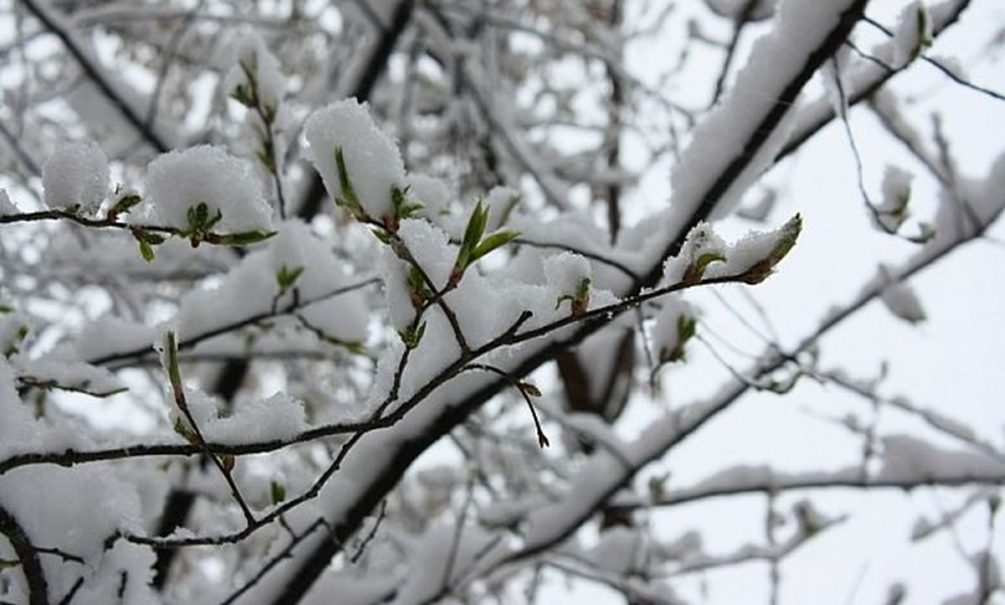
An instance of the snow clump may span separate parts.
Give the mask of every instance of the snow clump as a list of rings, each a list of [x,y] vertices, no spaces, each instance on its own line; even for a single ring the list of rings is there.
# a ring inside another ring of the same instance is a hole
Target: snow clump
[[[52,209],[63,209],[78,205],[85,211],[96,211],[108,192],[109,172],[107,158],[95,141],[64,144],[46,162],[43,167],[43,186],[45,203]]]
[[[260,230],[271,230],[271,208],[264,198],[260,182],[248,162],[232,156],[219,147],[202,145],[162,155],[149,164],[147,172],[147,196],[152,203],[150,218],[163,226],[187,229],[189,225],[189,210],[201,204],[206,204],[210,218],[220,212],[222,219],[212,228],[217,233],[239,233]]]
[[[352,98],[336,102],[312,114],[305,124],[305,133],[309,146],[309,154],[329,193],[335,200],[346,199],[339,176],[336,160],[336,151],[341,148],[348,178],[364,214],[374,219],[394,218],[395,211],[391,190],[397,188],[404,189],[406,185],[404,165],[395,141],[377,126],[365,105]]]
[[[233,95],[239,87],[246,87],[250,84],[244,69],[254,75],[258,98],[264,107],[278,108],[286,87],[285,79],[281,71],[279,61],[271,52],[260,36],[254,33],[249,32],[238,35],[233,41],[230,50],[232,58],[231,66],[224,80],[224,89],[228,95]]]

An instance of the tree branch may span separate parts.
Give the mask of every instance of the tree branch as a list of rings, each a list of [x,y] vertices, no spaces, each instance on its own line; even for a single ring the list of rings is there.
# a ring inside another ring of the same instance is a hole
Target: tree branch
[[[39,552],[32,544],[29,537],[12,513],[0,505],[0,534],[6,536],[19,560],[21,568],[27,582],[30,605],[48,605],[49,600],[47,579],[38,556]]]

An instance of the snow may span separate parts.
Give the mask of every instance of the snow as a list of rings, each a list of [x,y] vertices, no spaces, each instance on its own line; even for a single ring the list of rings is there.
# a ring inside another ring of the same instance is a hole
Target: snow
[[[109,171],[107,159],[101,148],[94,141],[68,143],[61,146],[50,156],[43,166],[42,179],[45,203],[52,209],[63,209],[79,205],[84,212],[92,213],[98,209],[108,192],[109,180]]]
[[[667,260],[664,266],[664,279],[666,283],[673,284],[681,282],[689,268],[693,266],[703,257],[707,259],[716,258],[724,260],[728,258],[729,247],[723,239],[717,234],[709,223],[701,222],[689,232],[678,255]],[[710,267],[722,261],[712,261],[706,266]]]
[[[904,66],[914,60],[932,38],[932,20],[923,3],[916,1],[904,7],[900,14],[897,27],[894,33],[893,44],[893,54],[891,64],[894,68]]]
[[[383,573],[370,569],[371,573],[363,573],[354,569],[331,572],[324,573],[317,581],[316,585],[303,601],[304,605],[330,605],[335,594],[340,605],[370,605],[387,601],[395,592],[402,579],[399,572],[393,569]]]
[[[156,604],[162,602],[160,595],[152,586],[156,556],[151,548],[134,544],[121,539],[99,557],[91,579],[83,584],[73,601],[84,604],[113,603],[121,603],[125,605]]]
[[[10,199],[5,189],[0,188],[0,216],[16,215],[20,213],[20,211],[14,203]]]
[[[21,312],[14,311],[10,312],[0,312],[0,355],[7,357],[19,351],[22,347],[22,342],[28,335],[32,327],[32,323],[29,317]]]
[[[669,360],[682,345],[679,327],[682,316],[694,320],[697,315],[696,310],[679,296],[671,295],[661,299],[662,307],[656,317],[656,321],[651,334],[652,347],[660,361]]]
[[[845,85],[845,91],[848,97],[858,97],[885,80],[889,74],[884,68],[872,61],[856,59],[854,63],[842,66],[842,81]],[[797,112],[793,134],[793,139],[801,139],[825,125],[834,115],[832,111],[832,99],[830,93],[825,93],[822,97],[801,105]],[[968,0],[947,0],[930,7],[931,26],[933,32],[940,32],[952,23],[950,19],[956,20],[954,16]],[[895,52],[895,45],[892,39],[871,48],[870,54],[887,63],[892,63]]]
[[[259,98],[264,107],[278,108],[286,88],[286,83],[277,58],[272,54],[263,40],[256,32],[242,32],[231,41],[228,54],[231,56],[230,67],[224,79],[223,88],[230,96],[238,86],[249,84],[241,64],[254,74]]]
[[[887,231],[896,231],[907,217],[907,207],[911,194],[911,183],[913,176],[908,172],[896,166],[890,165],[886,169],[882,183],[882,200],[876,208],[878,214],[875,218]]]
[[[236,444],[288,439],[295,436],[307,428],[303,404],[283,393],[276,393],[270,397],[262,399],[256,398],[238,402],[233,414],[225,417],[217,417],[208,397],[198,397],[200,418],[196,418],[201,432],[208,441],[221,443]]]
[[[282,313],[297,295],[304,307],[301,314],[310,322],[330,336],[344,342],[360,343],[366,341],[368,309],[360,291],[350,291],[334,296],[333,292],[349,285],[361,282],[362,278],[353,279],[347,272],[343,263],[300,219],[292,219],[280,225],[276,236],[270,239],[265,248],[248,254],[223,277],[216,286],[194,290],[182,297],[180,309],[174,321],[180,341],[207,334],[217,329],[247,321],[257,316],[271,314],[274,300],[278,311]],[[282,297],[276,276],[283,267],[293,270],[303,267],[303,271]]]
[[[459,542],[456,538],[458,530],[450,524],[440,522],[432,525],[421,537],[404,542],[402,546],[408,555],[411,569],[404,583],[400,586],[395,599],[389,602],[395,605],[424,602],[440,592],[445,578],[449,584],[462,577],[469,571],[477,556],[492,546],[493,536],[475,524],[465,524],[461,529]]]
[[[445,215],[449,213],[449,205],[453,196],[449,187],[443,180],[420,174],[408,174],[407,181],[410,195],[421,203],[423,207],[418,214],[436,224],[440,224]]]
[[[801,218],[797,215],[793,219],[774,229],[762,231],[750,231],[730,247],[727,253],[725,262],[719,263],[714,263],[708,268],[706,275],[711,278],[722,276],[738,275],[746,273],[760,263],[767,263],[772,266],[782,259],[779,255],[784,256],[795,242],[801,230]]]
[[[446,285],[457,257],[457,246],[449,244],[449,239],[447,233],[425,220],[408,219],[401,222],[398,234],[415,261],[429,277],[437,290],[442,290]]]
[[[337,148],[342,149],[349,180],[365,213],[376,220],[395,216],[391,190],[407,186],[404,167],[396,142],[376,125],[367,106],[353,98],[336,102],[313,113],[305,124],[304,131],[309,146],[308,153],[329,194],[336,200],[344,196],[338,174],[335,158]]]
[[[618,247],[611,247],[609,235],[599,227],[590,214],[585,212],[565,212],[550,220],[543,220],[538,216],[532,216],[521,213],[519,204],[511,214],[506,226],[521,233],[521,241],[550,245],[557,248],[545,248],[534,246],[520,246],[517,254],[501,272],[520,281],[543,283],[542,260],[553,254],[563,246],[617,262],[639,272],[644,272],[642,255],[630,248],[635,238],[629,233],[627,237],[622,237]],[[617,290],[628,286],[631,278],[624,271],[610,264],[591,260],[594,285],[599,288]],[[646,226],[649,222],[643,222],[639,226]],[[463,230],[463,224],[458,229]]]
[[[621,575],[630,573],[638,569],[643,559],[643,541],[642,534],[636,529],[617,526],[609,529],[603,533],[599,542],[585,554],[588,560],[592,562],[597,568]]]
[[[6,359],[0,357],[0,415],[4,419],[0,426],[0,457],[5,455],[37,446],[39,441],[39,427],[37,422],[32,416],[27,406],[23,405],[17,393],[16,384],[17,375]]]
[[[502,186],[494,186],[488,193],[485,198],[484,202],[490,211],[487,223],[486,232],[491,232],[502,228],[507,221],[511,212],[519,202],[521,196],[519,192],[513,188]]]
[[[893,281],[885,286],[881,294],[881,300],[889,311],[896,317],[913,324],[925,321],[927,317],[923,305],[910,284],[904,281]]]
[[[891,435],[882,437],[883,451],[881,468],[875,479],[885,481],[917,481],[926,477],[939,477],[943,479],[985,475],[993,476],[1005,473],[1005,463],[985,455],[968,451],[948,450],[941,449],[924,440],[908,435]]]
[[[363,277],[354,277],[349,274],[343,261],[337,258],[326,242],[311,231],[310,227],[297,218],[281,224],[277,235],[273,239],[268,252],[271,264],[271,274],[275,276],[284,265],[289,269],[304,267],[303,272],[294,284],[300,295],[302,301],[324,299],[304,306],[300,314],[314,326],[320,328],[328,335],[346,343],[364,343],[368,337],[367,320],[370,310],[361,291],[346,292],[332,298],[324,298],[327,294],[337,289],[363,281]],[[291,291],[278,302],[285,303],[293,296]]]
[[[778,228],[764,231],[750,231],[735,243],[729,245],[714,230],[711,223],[701,222],[689,232],[679,254],[667,260],[664,266],[664,280],[668,285],[699,278],[711,279],[725,277],[738,277],[750,283],[755,283],[766,277],[775,264],[780,261],[796,241],[801,229],[801,219],[798,215]]]
[[[160,156],[147,166],[146,193],[150,203],[138,206],[147,210],[130,216],[140,221],[150,220],[161,225],[185,230],[189,227],[188,210],[204,202],[207,206],[211,218],[219,211],[223,218],[212,230],[217,233],[237,233],[272,229],[271,208],[264,198],[261,185],[250,163],[230,155],[220,147],[200,145],[180,151],[174,151]]]
[[[843,12],[853,4],[854,0],[836,0],[827,2],[793,0],[781,4],[771,33],[756,42],[746,66],[739,74],[733,87],[722,100],[693,131],[691,141],[672,170],[671,179],[672,192],[671,205],[679,216],[688,216],[694,213],[712,185],[712,180],[721,175],[741,151],[746,155],[753,154],[745,163],[746,168],[718,198],[712,217],[721,217],[731,212],[744,192],[772,161],[788,134],[788,127],[783,124],[775,130],[769,139],[757,149],[744,150],[745,143],[753,136],[762,118],[768,114],[785,87],[803,67],[809,55],[839,21]]]
[[[545,258],[543,267],[546,285],[557,293],[558,297],[565,296],[576,296],[583,280],[592,280],[592,269],[590,263],[582,256],[569,252],[564,252]]]
[[[84,360],[93,360],[112,355],[124,353],[135,350],[140,347],[149,346],[157,337],[156,330],[143,324],[110,315],[104,315],[85,324],[74,340],[73,349],[77,357]]]
[[[407,279],[409,265],[397,257],[390,249],[385,247],[381,251],[381,255],[379,261],[380,273],[385,301],[393,327],[399,332],[407,328],[415,316],[415,310],[412,304]]]
[[[574,350],[575,360],[583,370],[588,389],[588,396],[592,402],[604,402],[605,406],[598,410],[601,416],[611,423],[618,417],[625,403],[625,398],[632,388],[631,372],[626,371],[625,364],[631,362],[635,346],[633,314],[625,314],[613,322],[612,325],[589,336]],[[609,389],[610,394],[609,398],[604,398]],[[626,337],[630,340],[626,345]]]
[[[56,358],[52,356],[36,359],[26,359],[21,356],[16,359],[15,363],[21,375],[28,377],[42,384],[55,384],[59,388],[84,392],[98,396],[105,396],[125,390],[126,386],[121,380],[106,369],[94,366],[78,361]]]
[[[140,499],[135,487],[113,474],[112,470],[104,466],[86,466],[69,469],[52,466],[38,466],[26,472],[16,471],[0,476],[0,504],[17,519],[34,544],[42,546],[56,546],[64,551],[84,559],[84,565],[67,564],[57,557],[41,556],[41,560],[51,595],[65,595],[81,576],[98,591],[101,585],[119,585],[121,568],[136,570],[139,582],[146,578],[154,557],[121,557],[105,552],[105,542],[118,531],[138,531],[141,517]],[[21,574],[8,576],[21,583]],[[150,549],[132,548],[133,554]]]

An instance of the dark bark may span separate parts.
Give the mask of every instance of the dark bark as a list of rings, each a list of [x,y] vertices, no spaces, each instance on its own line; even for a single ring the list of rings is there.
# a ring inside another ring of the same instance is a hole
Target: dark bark
[[[49,602],[47,581],[37,551],[31,542],[29,537],[13,515],[4,508],[0,506],[0,534],[6,536],[19,560],[21,569],[27,581],[30,605],[47,605]]]

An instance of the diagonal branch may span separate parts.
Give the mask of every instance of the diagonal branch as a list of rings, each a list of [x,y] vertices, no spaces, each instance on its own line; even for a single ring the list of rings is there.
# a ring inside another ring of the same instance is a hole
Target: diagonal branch
[[[48,605],[49,601],[47,580],[38,555],[39,551],[32,544],[29,537],[12,513],[0,505],[0,534],[6,536],[18,558],[28,585],[29,599],[30,605]]]
[[[139,114],[123,97],[106,76],[103,70],[96,60],[86,48],[83,42],[72,29],[72,25],[67,22],[42,0],[24,0],[23,5],[50,31],[57,36],[78,63],[85,74],[95,85],[102,94],[121,114],[146,142],[160,152],[167,152],[170,146],[151,128]]]

